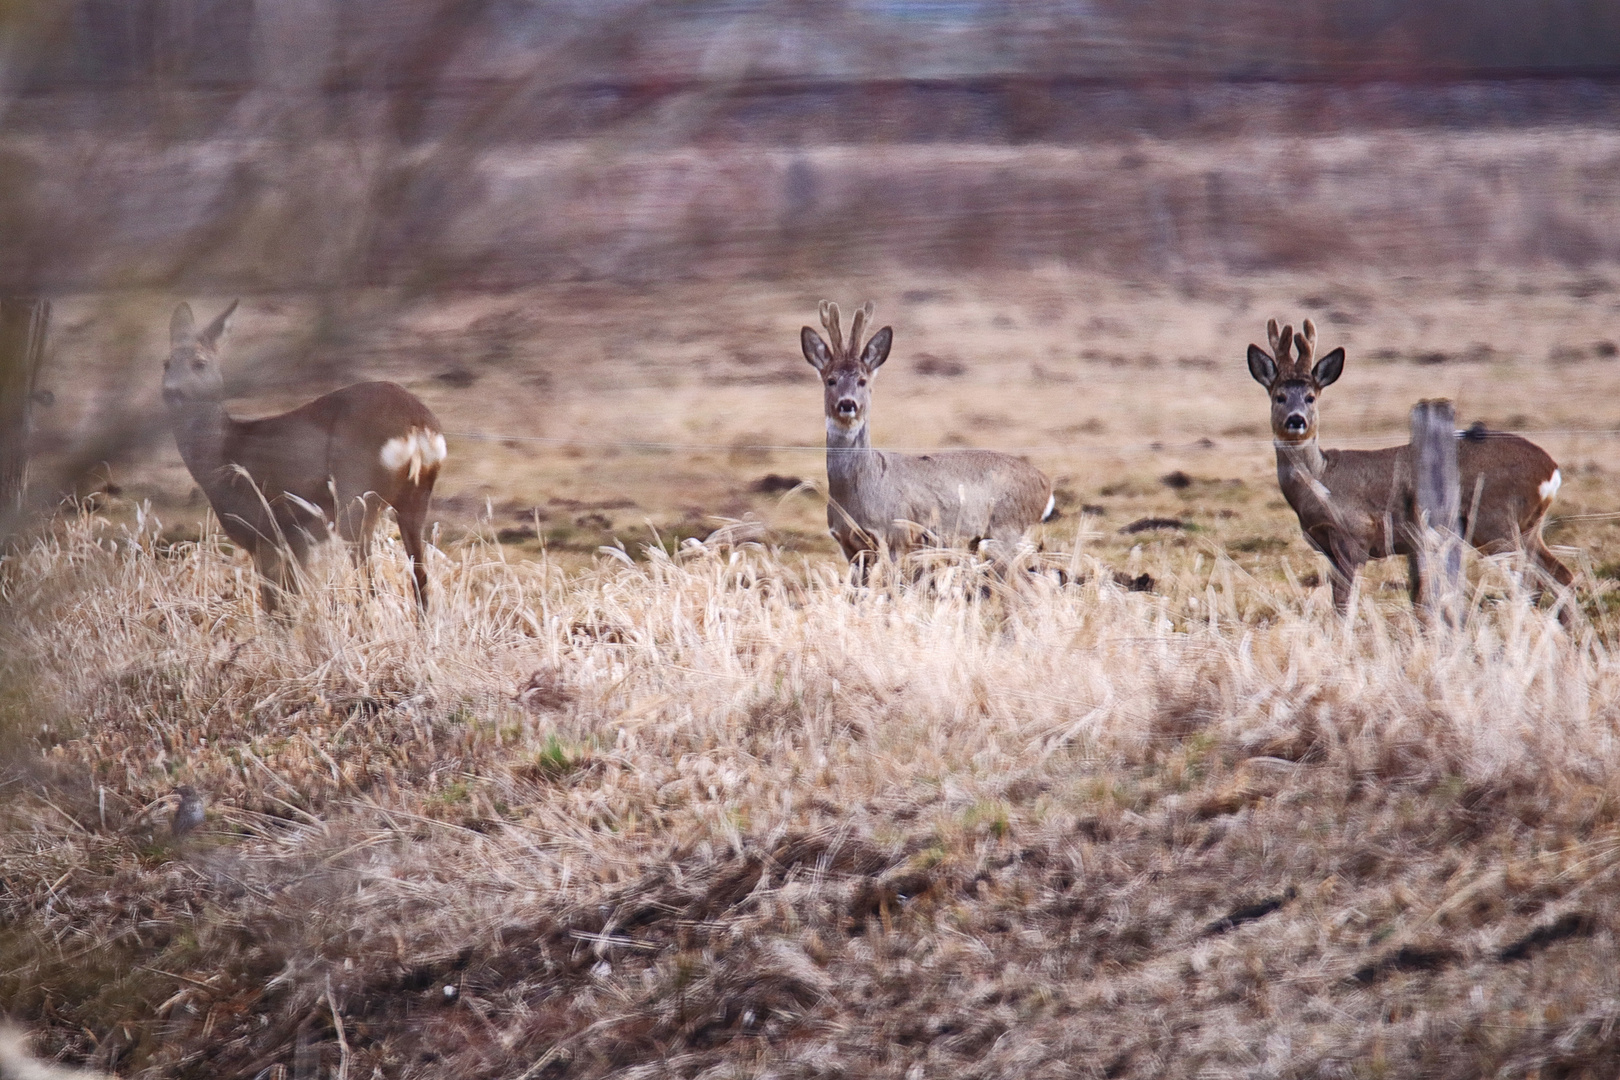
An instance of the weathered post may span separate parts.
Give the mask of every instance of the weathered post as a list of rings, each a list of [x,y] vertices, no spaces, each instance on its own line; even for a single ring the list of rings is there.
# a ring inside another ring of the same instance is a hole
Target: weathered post
[[[1462,542],[1459,533],[1460,503],[1458,456],[1453,403],[1443,399],[1426,399],[1416,404],[1411,411],[1411,455],[1415,472],[1415,523],[1420,602],[1431,617],[1437,615],[1454,625],[1460,612],[1460,597]]]
[[[27,485],[29,439],[31,428],[31,408],[38,369],[43,355],[49,316],[49,302],[40,299],[0,298],[0,537],[8,534],[21,517]]]

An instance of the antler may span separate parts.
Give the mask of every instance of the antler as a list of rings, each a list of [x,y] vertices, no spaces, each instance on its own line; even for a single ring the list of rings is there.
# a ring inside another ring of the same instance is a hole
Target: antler
[[[840,314],[837,304],[824,300],[820,304],[820,314],[822,323],[829,336],[832,351],[835,356],[841,355],[844,350],[843,340],[840,328]]]
[[[863,345],[862,336],[864,328],[871,320],[874,310],[873,302],[869,300],[855,313],[852,323],[849,345],[851,354],[858,352]]]
[[[1290,364],[1290,350],[1291,344],[1294,339],[1294,332],[1291,325],[1283,325],[1280,330],[1276,319],[1269,319],[1267,325],[1268,339],[1272,349],[1272,355],[1282,369],[1286,370]]]
[[[1298,354],[1297,367],[1301,370],[1307,370],[1310,366],[1313,359],[1316,342],[1316,329],[1311,319],[1304,319],[1302,332],[1295,338],[1295,346]]]

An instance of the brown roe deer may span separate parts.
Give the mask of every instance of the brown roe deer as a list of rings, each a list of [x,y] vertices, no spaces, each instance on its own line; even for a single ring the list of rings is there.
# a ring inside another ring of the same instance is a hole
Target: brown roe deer
[[[1271,419],[1280,488],[1298,518],[1307,541],[1329,560],[1335,606],[1346,611],[1356,574],[1369,559],[1407,555],[1413,602],[1420,602],[1419,535],[1415,512],[1415,472],[1409,445],[1375,450],[1322,450],[1318,444],[1318,395],[1340,377],[1346,355],[1342,346],[1313,362],[1317,328],[1307,319],[1300,334],[1272,320],[1267,323],[1271,353],[1252,343],[1247,352],[1248,371],[1271,395]],[[1562,481],[1556,462],[1541,448],[1518,435],[1487,431],[1478,423],[1458,436],[1461,517],[1460,532],[1474,547],[1488,554],[1521,550],[1560,586],[1571,584],[1571,572],[1547,549],[1541,535],[1542,522]]]
[[[180,303],[171,319],[171,353],[164,367],[163,392],[182,457],[231,540],[250,553],[262,578],[261,597],[266,611],[275,611],[280,591],[296,591],[296,569],[306,562],[312,529],[321,518],[351,544],[358,566],[368,572],[370,540],[383,507],[393,507],[411,566],[416,599],[422,611],[428,603],[423,533],[433,486],[447,453],[437,418],[418,398],[392,382],[364,382],[338,389],[284,414],[251,420],[237,420],[227,413],[217,347],[237,306],[236,301],[199,332],[188,304]]]
[[[862,345],[861,336],[873,313],[870,301],[855,313],[848,342],[843,341],[838,307],[823,300],[819,313],[830,342],[806,325],[801,331],[801,351],[823,379],[829,490],[828,527],[849,561],[863,565],[870,553],[883,549],[896,556],[919,546],[995,543],[994,553],[1004,559],[1032,526],[1050,517],[1054,507],[1052,483],[1039,469],[1012,455],[975,449],[913,455],[873,449],[870,442],[869,419],[873,379],[889,355],[894,331],[886,325]]]

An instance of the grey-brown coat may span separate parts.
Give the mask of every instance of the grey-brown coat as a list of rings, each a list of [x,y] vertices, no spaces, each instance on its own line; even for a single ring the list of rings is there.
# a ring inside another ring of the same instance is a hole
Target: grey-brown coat
[[[171,355],[165,363],[163,388],[181,455],[231,541],[251,553],[264,581],[260,589],[266,610],[275,610],[278,590],[296,589],[296,572],[285,556],[303,564],[313,529],[324,534],[326,524],[335,524],[365,569],[371,536],[384,506],[395,509],[419,605],[426,607],[425,525],[432,489],[446,452],[442,428],[428,407],[399,385],[387,382],[358,383],[329,393],[286,413],[254,420],[237,420],[226,412],[217,347],[237,306],[234,302],[204,329],[197,331],[189,304],[179,304],[171,321]]]
[[[1038,468],[1013,455],[978,449],[911,454],[873,449],[870,442],[869,421],[872,381],[891,351],[893,328],[883,327],[862,345],[861,336],[873,313],[870,302],[856,313],[847,344],[842,337],[837,306],[823,301],[820,314],[831,343],[807,326],[801,330],[801,350],[823,379],[829,488],[828,527],[850,562],[882,548],[895,555],[919,546],[971,545],[990,540],[1004,555],[1036,524],[1050,515],[1054,506],[1051,482]]]
[[[1306,319],[1300,335],[1272,320],[1267,324],[1271,353],[1251,343],[1247,357],[1250,374],[1268,390],[1272,400],[1271,417],[1280,486],[1309,543],[1329,559],[1335,605],[1342,611],[1347,607],[1355,575],[1369,559],[1405,554],[1409,562],[1409,586],[1415,603],[1420,599],[1415,502],[1415,474],[1409,446],[1362,451],[1320,449],[1317,436],[1317,396],[1341,376],[1346,353],[1341,346],[1313,363],[1317,329]],[[1556,463],[1541,448],[1517,435],[1488,431],[1477,425],[1459,434],[1458,455],[1462,535],[1482,552],[1499,553],[1521,549],[1560,586],[1573,581],[1569,571],[1546,547],[1541,535],[1542,521],[1562,480]]]

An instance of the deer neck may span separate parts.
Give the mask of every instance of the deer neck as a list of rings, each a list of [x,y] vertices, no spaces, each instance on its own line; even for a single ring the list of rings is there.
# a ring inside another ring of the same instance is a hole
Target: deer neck
[[[860,469],[867,463],[872,453],[868,424],[864,422],[854,429],[847,429],[829,419],[826,425],[827,467],[830,484],[836,488],[852,483]]]
[[[1307,492],[1324,505],[1328,505],[1331,492],[1323,481],[1327,463],[1325,456],[1319,446],[1318,440],[1315,435],[1301,443],[1287,443],[1274,439],[1279,485],[1292,504],[1298,509],[1303,495]]]
[[[222,399],[187,401],[169,409],[177,445],[183,459],[196,480],[207,489],[223,468],[227,435],[233,422],[226,411]]]

